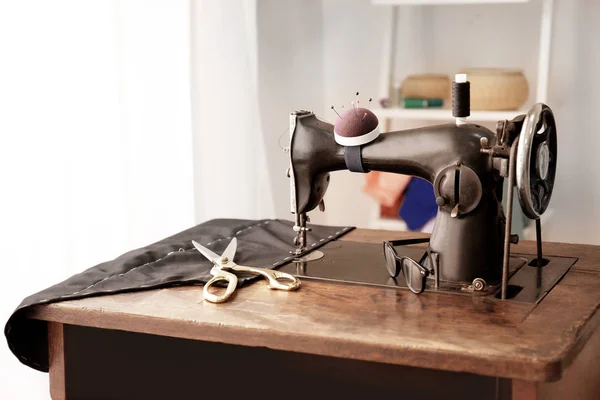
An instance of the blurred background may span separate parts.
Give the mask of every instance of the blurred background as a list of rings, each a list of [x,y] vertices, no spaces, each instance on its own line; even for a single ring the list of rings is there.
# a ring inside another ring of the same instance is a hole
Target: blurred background
[[[358,90],[362,105],[370,98],[383,132],[451,121],[443,80],[469,68],[496,68],[482,73],[517,76],[515,90],[525,96],[489,112],[503,96],[484,97],[484,108],[471,116],[492,129],[498,119],[511,118],[541,99],[553,109],[558,124],[559,158],[555,190],[548,212],[542,217],[544,240],[600,244],[600,185],[598,160],[600,115],[600,50],[598,46],[600,3],[590,0],[495,1],[502,4],[442,4],[438,3],[495,3],[491,1],[406,0],[390,6],[391,1],[349,0],[243,0],[219,1],[160,0],[85,1],[75,0],[0,0],[0,174],[3,191],[0,200],[1,241],[0,320],[4,323],[23,298],[98,263],[212,218],[290,218],[286,146],[290,111],[307,108],[331,123],[336,119],[330,105],[349,107]],[[326,196],[326,213],[311,212],[312,222],[396,229],[428,230],[427,224],[409,227],[398,213],[404,201],[408,182],[387,177],[335,172]],[[21,365],[4,344],[0,346],[0,399],[48,399],[48,376]],[[441,81],[441,92],[420,93],[427,79]],[[527,220],[515,226],[528,238]],[[408,81],[418,88],[408,94]]]

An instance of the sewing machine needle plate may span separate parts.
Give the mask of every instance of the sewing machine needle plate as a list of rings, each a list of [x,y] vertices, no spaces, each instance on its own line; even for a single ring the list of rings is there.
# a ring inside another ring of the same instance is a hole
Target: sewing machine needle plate
[[[294,258],[294,262],[299,263],[304,263],[318,260],[324,257],[324,253],[318,250],[314,250],[298,258]]]

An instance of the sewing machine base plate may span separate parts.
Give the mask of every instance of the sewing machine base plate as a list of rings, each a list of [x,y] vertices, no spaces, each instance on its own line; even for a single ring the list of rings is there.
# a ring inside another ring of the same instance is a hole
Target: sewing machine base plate
[[[279,270],[291,273],[303,279],[381,286],[408,290],[401,275],[395,279],[390,277],[385,266],[381,244],[346,241],[333,241],[321,248],[325,256],[316,261],[300,263],[289,263]],[[564,275],[577,260],[578,258],[549,256],[544,255],[544,259],[549,261],[542,267],[536,267],[536,255],[520,254],[512,254],[511,258],[508,288],[508,300],[535,303],[541,301],[544,297]],[[467,285],[452,285],[442,282],[439,288],[435,288],[433,279],[428,279],[426,291],[449,293],[461,295],[500,296],[500,284],[488,285],[484,291],[478,292],[474,291]],[[423,254],[425,248],[414,246],[396,247],[398,255],[407,255],[414,259],[419,260]]]

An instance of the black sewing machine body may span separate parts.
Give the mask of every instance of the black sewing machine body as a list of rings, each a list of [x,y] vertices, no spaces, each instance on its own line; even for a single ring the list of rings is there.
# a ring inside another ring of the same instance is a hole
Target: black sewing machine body
[[[363,164],[370,170],[417,176],[433,183],[436,198],[445,200],[437,215],[430,243],[430,250],[439,254],[439,272],[441,281],[469,283],[479,277],[490,283],[499,281],[501,277],[503,235],[505,218],[501,206],[503,178],[493,172],[490,157],[479,152],[482,137],[492,140],[494,133],[480,125],[463,125],[445,124],[425,128],[381,134],[375,141],[363,146],[362,152]],[[296,128],[291,139],[292,176],[294,180],[296,213],[304,213],[316,208],[323,198],[329,181],[329,172],[346,169],[344,158],[344,147],[337,144],[334,139],[332,125],[320,120],[312,113],[298,113],[296,117]]]
[[[366,170],[405,174],[420,177],[432,183],[439,209],[428,248],[429,257],[424,260],[423,265],[432,271],[436,286],[446,284],[464,286],[480,281],[483,286],[498,285],[508,271],[509,243],[518,241],[506,226],[507,218],[502,206],[502,191],[504,178],[508,176],[511,162],[516,162],[516,152],[519,133],[523,127],[533,132],[543,118],[543,124],[555,130],[553,117],[547,106],[540,105],[535,122],[522,115],[511,121],[500,121],[497,133],[477,124],[447,124],[381,134],[377,139],[361,146],[362,162]],[[335,142],[332,125],[319,119],[312,112],[301,111],[291,114],[290,162],[291,210],[296,216],[299,248],[303,246],[301,233],[306,223],[306,213],[318,207],[323,200],[330,178],[329,172],[347,169],[344,154],[346,148]],[[538,208],[544,211],[550,196],[554,177],[556,148],[555,131],[549,134],[554,141],[550,146],[554,158],[550,167],[551,181],[545,192],[539,195]],[[535,156],[525,161],[533,170],[539,161]],[[510,151],[514,147],[512,158]],[[512,196],[512,188],[508,194]]]

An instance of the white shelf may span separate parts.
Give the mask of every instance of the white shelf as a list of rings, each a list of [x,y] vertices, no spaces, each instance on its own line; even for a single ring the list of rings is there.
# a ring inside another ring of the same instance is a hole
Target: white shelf
[[[526,3],[531,0],[372,0],[372,4],[377,5],[390,5],[394,6],[407,5],[463,5],[486,4],[520,3]]]
[[[394,119],[417,120],[433,120],[454,121],[451,109],[441,108],[435,109],[431,108],[427,109],[384,108],[372,108],[371,110],[381,119],[389,118]],[[468,120],[475,121],[490,121],[511,120],[518,115],[528,113],[526,109],[511,111],[472,111]]]

